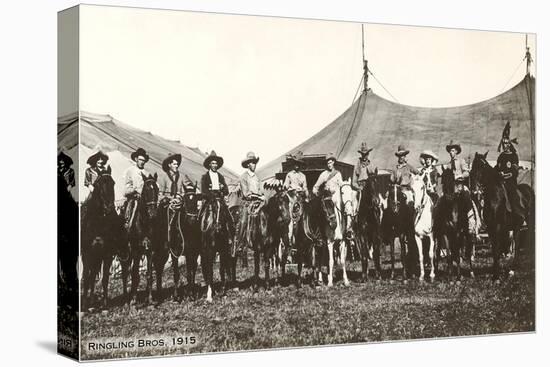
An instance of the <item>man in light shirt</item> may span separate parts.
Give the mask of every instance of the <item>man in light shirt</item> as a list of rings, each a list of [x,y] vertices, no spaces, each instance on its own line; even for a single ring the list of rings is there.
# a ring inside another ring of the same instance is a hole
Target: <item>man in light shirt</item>
[[[143,148],[138,148],[136,151],[132,152],[130,157],[136,163],[126,170],[123,175],[124,189],[124,194],[126,201],[123,206],[122,210],[125,214],[125,225],[127,229],[130,228],[134,210],[141,195],[144,183],[143,177],[147,177],[151,175],[145,168],[145,164],[149,161],[149,156]]]
[[[260,208],[265,204],[265,198],[262,193],[260,180],[256,174],[255,171],[259,158],[253,152],[249,152],[241,163],[242,167],[247,169],[240,177],[239,184],[243,200],[243,204],[238,225],[238,242],[239,246],[245,244],[252,245],[247,243],[248,239],[246,235],[248,227],[248,221],[249,215],[258,213]]]
[[[327,169],[321,173],[319,177],[312,190],[314,195],[319,195],[319,191],[323,185],[325,191],[329,192],[332,195],[338,192],[340,192],[340,188],[343,182],[342,176],[340,172],[335,169],[334,165],[336,161],[336,157],[332,154],[329,154],[326,159]]]
[[[455,192],[469,191],[467,186],[466,181],[469,176],[469,168],[464,159],[459,156],[461,152],[461,148],[460,144],[457,144],[452,141],[445,147],[450,156],[450,161],[444,168],[449,168],[453,171],[455,178]]]

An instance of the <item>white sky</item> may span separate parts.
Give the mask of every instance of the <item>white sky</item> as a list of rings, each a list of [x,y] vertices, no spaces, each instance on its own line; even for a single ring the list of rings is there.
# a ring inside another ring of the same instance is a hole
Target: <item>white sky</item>
[[[213,149],[225,158],[227,167],[240,173],[240,161],[250,149],[260,156],[262,165],[313,135],[350,106],[362,74],[361,49],[361,24],[355,23],[244,16],[93,6],[82,6],[80,18],[80,108],[90,112],[109,114],[138,128],[206,150]],[[366,55],[373,73],[401,104],[437,107],[463,105],[491,98],[516,84],[525,75],[525,62],[517,69],[525,53],[525,34],[365,24]],[[392,99],[371,76],[369,83],[374,92],[387,99]],[[535,35],[528,35],[531,52],[536,62]]]

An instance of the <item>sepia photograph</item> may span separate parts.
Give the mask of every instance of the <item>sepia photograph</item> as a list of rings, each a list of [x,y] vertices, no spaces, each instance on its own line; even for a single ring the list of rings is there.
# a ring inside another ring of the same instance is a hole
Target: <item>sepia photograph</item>
[[[65,43],[77,45],[78,93],[59,100],[57,128],[58,276],[58,338],[70,341],[63,352],[81,360],[95,360],[304,347],[535,332],[535,231],[537,34],[461,29],[91,5],[81,5],[59,13],[60,63]],[[71,83],[61,75],[60,87]]]

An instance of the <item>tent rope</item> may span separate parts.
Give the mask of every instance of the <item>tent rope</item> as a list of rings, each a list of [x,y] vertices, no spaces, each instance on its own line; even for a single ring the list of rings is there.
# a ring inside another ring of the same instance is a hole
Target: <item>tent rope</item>
[[[400,103],[393,95],[376,77],[369,68],[368,71],[378,83],[391,97],[395,102]]]
[[[526,58],[523,58],[514,71],[507,81],[506,83],[500,92],[501,93],[503,93],[512,79],[516,74],[525,59]]]

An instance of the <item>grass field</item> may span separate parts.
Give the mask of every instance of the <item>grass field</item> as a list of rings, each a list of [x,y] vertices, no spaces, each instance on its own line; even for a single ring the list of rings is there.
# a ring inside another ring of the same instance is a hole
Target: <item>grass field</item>
[[[352,263],[350,275],[353,284],[345,288],[341,281],[341,271],[336,273],[336,286],[315,288],[307,286],[297,290],[294,285],[278,286],[267,292],[262,287],[257,294],[249,288],[253,265],[239,269],[239,289],[228,291],[226,296],[216,293],[212,304],[206,302],[204,296],[194,302],[187,297],[180,303],[171,302],[168,295],[169,289],[164,294],[168,299],[159,305],[130,308],[122,304],[120,279],[115,279],[110,286],[112,305],[108,310],[87,312],[82,316],[83,359],[95,359],[258,349],[442,337],[535,331],[535,278],[534,257],[531,252],[520,255],[521,267],[515,276],[504,279],[500,284],[494,284],[489,275],[491,262],[489,247],[479,246],[474,264],[476,279],[465,278],[460,284],[452,284],[443,278],[438,278],[432,283],[415,280],[407,283],[386,280],[361,283],[359,279],[360,263]],[[134,341],[133,347],[116,348],[112,346],[100,351],[89,349],[89,342],[111,342],[118,346],[119,341]],[[139,347],[138,340],[163,340],[164,346]],[[173,273],[169,270],[164,273],[164,284],[170,287]],[[290,266],[289,283],[296,281],[296,267]],[[172,341],[176,337],[182,337],[180,345]],[[389,254],[385,251],[383,259],[389,259]],[[195,343],[190,342],[190,336],[195,336]],[[447,266],[440,263],[440,270]],[[384,268],[390,267],[386,261]]]

